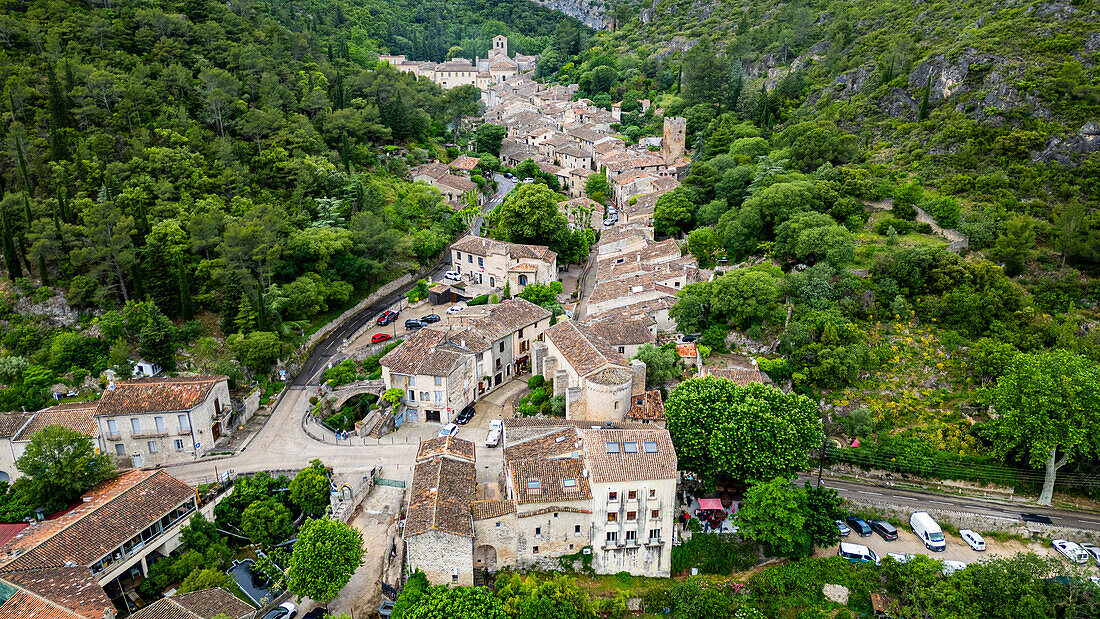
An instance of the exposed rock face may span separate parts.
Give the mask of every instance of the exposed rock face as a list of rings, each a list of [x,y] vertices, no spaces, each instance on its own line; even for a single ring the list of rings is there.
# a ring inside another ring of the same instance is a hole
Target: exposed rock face
[[[592,28],[601,29],[608,27],[607,19],[597,5],[587,0],[534,0],[539,4],[551,9],[559,11],[582,22]]]
[[[1061,137],[1053,137],[1042,151],[1031,152],[1031,158],[1033,162],[1056,162],[1066,165],[1073,165],[1092,152],[1100,151],[1100,126],[1097,122],[1091,121],[1083,125],[1075,135],[1069,135]]]
[[[78,321],[78,313],[67,304],[63,295],[57,294],[41,302],[35,302],[29,298],[22,298],[15,304],[15,312],[24,315],[37,315],[45,318],[44,322],[49,325],[71,327],[75,326]]]

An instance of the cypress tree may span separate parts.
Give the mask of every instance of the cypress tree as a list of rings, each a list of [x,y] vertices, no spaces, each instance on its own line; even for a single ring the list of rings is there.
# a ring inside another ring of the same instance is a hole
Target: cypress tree
[[[179,287],[181,316],[186,320],[191,320],[194,316],[194,311],[188,276],[185,269],[182,255],[177,256],[177,274]]]
[[[16,251],[14,240],[13,224],[6,208],[3,207],[4,187],[3,179],[0,177],[0,249],[3,253],[5,265],[9,278],[13,280],[22,277],[22,272]]]

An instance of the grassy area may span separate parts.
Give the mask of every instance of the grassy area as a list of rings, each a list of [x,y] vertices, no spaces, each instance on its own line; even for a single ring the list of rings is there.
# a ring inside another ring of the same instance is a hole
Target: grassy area
[[[265,384],[264,391],[260,399],[260,406],[266,406],[273,396],[281,391],[285,387],[285,382],[276,381],[272,381]]]

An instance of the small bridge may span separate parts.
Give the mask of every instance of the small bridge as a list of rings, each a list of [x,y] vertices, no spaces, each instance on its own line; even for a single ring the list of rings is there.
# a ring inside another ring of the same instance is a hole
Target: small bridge
[[[353,396],[368,393],[375,394],[380,399],[382,394],[385,390],[384,382],[380,379],[375,380],[367,380],[359,381],[342,385],[330,391],[326,395],[332,401],[334,409],[337,410],[349,399]]]

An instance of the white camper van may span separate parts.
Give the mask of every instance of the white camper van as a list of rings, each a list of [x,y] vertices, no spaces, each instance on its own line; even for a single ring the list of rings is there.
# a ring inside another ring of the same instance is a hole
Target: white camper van
[[[929,550],[934,551],[943,551],[946,547],[946,542],[941,528],[931,517],[927,512],[914,512],[910,519],[910,524],[913,531]]]

